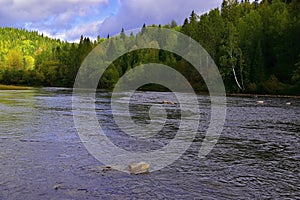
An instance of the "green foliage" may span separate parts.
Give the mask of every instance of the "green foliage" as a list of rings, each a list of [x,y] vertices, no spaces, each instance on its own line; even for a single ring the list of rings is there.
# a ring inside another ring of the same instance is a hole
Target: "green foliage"
[[[296,84],[299,71],[295,65],[298,61],[298,56],[300,52],[300,45],[299,41],[300,29],[300,11],[300,0],[287,1],[275,0],[271,1],[253,2],[245,1],[239,2],[235,0],[224,0],[221,7],[221,12],[217,9],[213,10],[201,16],[199,22],[191,23],[191,18],[185,20],[182,30],[182,32],[192,37],[199,42],[210,54],[218,65],[227,89],[227,91],[240,91],[239,87],[235,83],[239,82],[243,89],[243,92],[259,92],[264,91],[271,94],[271,88],[275,91],[281,91],[291,92],[290,88],[294,86],[290,84]],[[300,95],[299,91],[291,93]],[[198,34],[196,37],[195,32]]]
[[[72,86],[81,63],[87,55],[98,43],[104,41],[98,37],[98,41],[94,41],[94,43],[87,38],[82,38],[78,44],[63,42],[40,35],[36,32],[31,32],[24,30],[9,28],[0,28],[0,83],[11,84],[37,85],[50,86]]]
[[[287,88],[287,86],[279,81],[276,76],[272,75],[271,75],[269,79],[262,84],[261,85],[259,89],[259,92],[271,94],[283,94],[285,89]]]
[[[7,56],[7,68],[5,68],[9,71],[16,71],[23,70],[24,66],[23,60],[23,56],[22,52],[21,52],[18,50],[12,49],[8,51]]]
[[[294,83],[300,85],[300,63],[299,61],[296,65],[297,68],[296,69],[293,73],[292,80]]]

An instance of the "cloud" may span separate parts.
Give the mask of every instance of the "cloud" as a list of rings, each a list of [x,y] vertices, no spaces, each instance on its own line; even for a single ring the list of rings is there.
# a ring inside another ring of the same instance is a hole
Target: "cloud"
[[[76,32],[80,35],[75,37],[79,38],[81,34],[91,33],[87,28],[80,33],[79,28],[81,24],[85,23],[84,28],[89,24],[90,26],[94,27],[95,22],[99,26],[99,20],[94,21],[93,17],[97,16],[101,7],[106,6],[109,2],[109,0],[52,0],[48,1],[32,0],[0,0],[0,26],[7,26],[20,28],[24,28],[41,32],[47,33],[47,35],[60,36],[67,36],[65,37],[59,37],[64,40],[67,39],[73,40]],[[96,32],[96,28],[91,30]],[[70,38],[66,37],[70,35]]]
[[[62,40],[70,42],[79,42],[80,36],[83,35],[83,36],[91,38],[92,40],[96,39],[97,31],[98,33],[99,25],[103,22],[99,21],[94,21],[96,22],[92,22],[79,25],[67,30],[65,30],[59,31],[55,33],[51,32],[51,30],[41,30],[39,31],[43,32],[46,36],[54,38],[59,38]]]
[[[48,1],[32,0],[2,0],[0,3],[0,11],[2,18],[0,18],[0,24],[13,23],[20,23],[28,21],[35,22],[43,20],[47,20],[50,18],[62,15],[66,13],[80,15],[85,15],[89,10],[92,6],[96,6],[102,4],[107,4],[109,0],[52,0]]]
[[[103,37],[109,34],[118,34],[123,26],[126,30],[141,27],[145,22],[147,25],[156,24],[165,24],[169,23],[174,19],[178,24],[182,24],[185,18],[189,16],[194,9],[196,13],[201,14],[213,8],[220,6],[223,0],[214,0],[210,1],[204,0],[163,0],[119,0],[119,10],[117,14],[106,19],[101,25],[99,31]]]
[[[104,38],[108,34],[113,35],[119,33],[123,27],[127,30],[141,27],[145,22],[147,25],[156,24],[166,24],[174,20],[179,24],[182,24],[185,18],[189,16],[193,9],[200,14],[221,5],[222,0],[167,0],[52,0],[48,1],[34,0],[0,0],[0,26],[8,26],[12,27],[25,28],[29,30],[36,30],[49,36],[59,38],[63,40],[74,41],[78,40],[81,35],[88,36],[94,38],[99,34]]]

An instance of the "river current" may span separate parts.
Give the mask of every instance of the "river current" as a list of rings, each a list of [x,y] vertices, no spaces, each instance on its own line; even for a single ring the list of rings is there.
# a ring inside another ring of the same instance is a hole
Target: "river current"
[[[86,149],[79,137],[74,124],[72,108],[72,89],[60,88],[38,88],[40,89],[13,91],[0,91],[0,199],[169,199],[300,199],[300,98],[242,97],[227,97],[227,114],[225,124],[221,135],[213,150],[204,158],[198,158],[198,152],[209,124],[210,114],[210,98],[206,95],[197,95],[201,116],[199,129],[192,144],[182,156],[171,164],[160,170],[140,175],[133,175],[105,168],[103,163],[94,158]],[[153,151],[167,145],[175,136],[180,123],[180,108],[175,105],[167,105],[167,120],[163,129],[156,135],[146,140],[133,139],[120,130],[114,121],[111,111],[110,102],[111,93],[106,91],[98,91],[96,95],[95,108],[98,120],[107,136],[119,147],[127,150],[141,152]],[[130,111],[132,115],[132,120],[137,124],[147,123],[149,119],[149,106],[168,100],[177,101],[172,93],[162,92],[137,92],[130,98]],[[261,105],[257,103],[258,99],[265,102]],[[191,126],[195,123],[191,119]]]

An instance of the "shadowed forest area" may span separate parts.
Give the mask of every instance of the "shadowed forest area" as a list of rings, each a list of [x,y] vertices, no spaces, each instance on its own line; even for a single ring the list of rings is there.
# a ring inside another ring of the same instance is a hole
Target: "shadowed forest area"
[[[180,27],[174,20],[168,25],[151,25],[151,27],[166,28],[181,32],[189,36],[202,45],[214,60],[218,67],[226,87],[227,92],[232,93],[288,94],[293,95],[300,95],[300,0],[264,0],[260,2],[256,1],[252,3],[248,1],[224,0],[220,8],[214,9],[205,14],[199,16],[193,11]],[[141,41],[136,39],[142,36],[149,26],[144,25],[139,33],[126,35],[123,28],[119,36],[105,38],[98,36],[96,41],[82,36],[79,43],[71,43],[43,36],[37,32],[10,28],[0,28],[0,84],[7,84],[33,86],[55,86],[72,87],[80,65],[89,53],[99,44],[104,42],[107,47],[105,53],[108,56],[125,48],[131,47],[132,51],[120,57],[113,62],[101,79],[98,86],[102,88],[110,89],[128,70],[142,64],[151,63],[160,63],[171,66],[185,76],[196,91],[206,91],[206,86],[202,79],[192,66],[180,56],[162,50],[158,50],[161,45],[176,45],[177,41],[171,36],[167,38],[162,38],[158,35],[142,40],[151,43],[153,49],[134,50],[134,41]],[[118,40],[123,40],[122,45],[116,45]],[[98,73],[95,67],[95,72],[91,72],[92,77]]]

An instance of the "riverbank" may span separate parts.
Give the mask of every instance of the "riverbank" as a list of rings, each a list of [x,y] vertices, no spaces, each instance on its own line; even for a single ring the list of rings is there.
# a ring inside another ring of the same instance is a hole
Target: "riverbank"
[[[0,90],[28,90],[32,89],[32,87],[26,86],[22,86],[10,85],[6,85],[0,84]]]
[[[230,94],[225,94],[229,97],[244,97],[261,98],[300,98],[300,96],[294,95],[284,95],[268,94],[250,94],[234,93],[228,93]]]
[[[243,97],[262,98],[300,98],[300,96],[294,95],[285,95],[267,94],[255,94],[237,93],[227,93],[226,96],[229,97]],[[0,84],[0,90],[32,90],[34,87],[29,86],[25,86],[9,85]],[[171,91],[163,87],[154,89],[146,86],[147,87],[140,88],[137,90],[144,91],[150,91],[165,92],[169,92]],[[209,92],[203,91],[197,91],[197,94],[202,95],[209,95]],[[101,89],[100,90],[107,91],[111,91],[113,90],[105,89]]]

